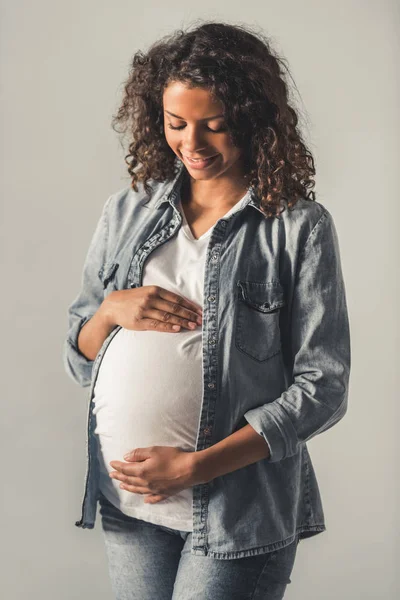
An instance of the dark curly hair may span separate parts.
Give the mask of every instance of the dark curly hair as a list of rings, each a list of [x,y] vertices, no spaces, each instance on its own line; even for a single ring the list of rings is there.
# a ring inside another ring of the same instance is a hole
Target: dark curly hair
[[[125,160],[132,180],[131,187],[137,192],[136,182],[142,181],[147,194],[152,189],[147,180],[161,181],[170,180],[175,176],[176,155],[165,140],[163,114],[163,91],[172,82],[182,82],[188,87],[204,87],[223,104],[226,125],[233,144],[242,149],[246,179],[258,198],[260,207],[266,217],[277,216],[283,209],[280,199],[285,199],[291,209],[300,197],[315,201],[315,192],[307,190],[315,185],[313,178],[315,174],[314,160],[299,131],[297,114],[289,102],[289,89],[284,77],[284,68],[289,72],[285,61],[272,50],[270,40],[262,33],[253,33],[248,26],[203,20],[201,25],[192,30],[185,31],[180,29],[154,43],[145,54],[141,51],[134,53],[128,78],[124,83],[124,96],[117,112],[112,118],[112,128],[119,133],[129,134],[129,148]]]

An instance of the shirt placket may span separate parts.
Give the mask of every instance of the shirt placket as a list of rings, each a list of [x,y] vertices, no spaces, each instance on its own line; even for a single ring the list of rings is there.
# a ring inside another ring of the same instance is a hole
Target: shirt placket
[[[218,362],[218,320],[219,270],[221,251],[226,225],[226,221],[220,220],[214,228],[209,241],[204,272],[203,295],[204,300],[202,345],[203,357],[203,399],[196,445],[196,451],[200,451],[212,445],[215,417],[215,412],[218,390],[217,386]],[[207,541],[208,535],[207,524],[210,483],[205,483],[193,486],[193,517],[192,554],[206,556],[208,552],[208,545]]]
[[[203,387],[204,391],[196,444],[196,451],[203,450],[211,445],[217,397],[217,329],[218,298],[219,265],[222,243],[226,227],[226,221],[222,220],[215,225],[208,244],[203,286],[203,296],[206,300],[203,312]],[[138,287],[142,285],[144,265],[151,252],[170,239],[181,225],[183,219],[174,204],[176,193],[170,197],[170,203],[174,210],[174,214],[169,223],[158,233],[144,243],[133,258],[128,278],[128,286],[133,287]],[[193,515],[192,554],[207,555],[207,523],[209,492],[209,483],[193,485]]]

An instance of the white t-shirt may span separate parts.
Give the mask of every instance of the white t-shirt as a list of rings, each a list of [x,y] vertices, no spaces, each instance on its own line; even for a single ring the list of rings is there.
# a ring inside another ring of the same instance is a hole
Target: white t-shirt
[[[192,510],[192,488],[187,488],[155,504],[144,504],[145,494],[134,493],[118,488],[121,482],[110,478],[108,473],[114,470],[109,464],[112,460],[124,461],[123,455],[134,448],[161,445],[178,447],[186,451],[195,451],[203,391],[202,368],[202,327],[198,326],[193,331],[183,328],[178,333],[155,331],[138,331],[121,328],[111,341],[102,359],[94,389],[94,413],[97,419],[98,453],[100,468],[100,489],[104,496],[123,513],[149,522],[184,531],[193,531]],[[183,216],[182,226],[174,237],[153,251],[145,262],[143,274],[143,286],[155,284],[177,293],[202,306],[205,259],[208,243],[213,226],[198,239],[194,238],[179,201],[177,206]],[[239,208],[240,200],[224,216],[228,216]]]

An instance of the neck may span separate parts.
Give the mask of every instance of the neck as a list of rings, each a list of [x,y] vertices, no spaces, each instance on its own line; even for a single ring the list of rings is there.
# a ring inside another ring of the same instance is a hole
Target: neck
[[[182,185],[182,203],[199,211],[210,212],[214,210],[229,209],[235,205],[246,193],[248,189],[248,185],[244,177],[231,177],[219,180],[196,180],[187,172]]]

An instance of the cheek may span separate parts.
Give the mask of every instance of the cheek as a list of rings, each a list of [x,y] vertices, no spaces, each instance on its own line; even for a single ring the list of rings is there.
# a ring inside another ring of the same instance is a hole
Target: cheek
[[[235,162],[240,158],[241,154],[242,153],[240,149],[235,147],[231,145],[227,149],[225,154],[226,158],[230,163],[234,163]]]
[[[168,144],[171,145],[172,141],[170,133],[169,134],[168,130],[164,124],[164,136]]]
[[[171,149],[175,151],[177,149],[178,143],[178,142],[174,136],[169,135],[165,135],[165,138],[167,143]]]
[[[172,131],[168,126],[168,125],[165,121],[163,126],[164,132],[164,136],[166,140],[169,145],[174,145],[176,142],[177,137],[176,132]]]
[[[169,147],[175,152],[176,148],[176,143],[173,138],[169,137],[170,136],[165,136],[165,139]]]
[[[222,141],[221,139],[220,147],[220,151],[226,156],[230,159],[234,160],[240,156],[241,152],[241,150],[233,144],[230,138],[226,138]]]

